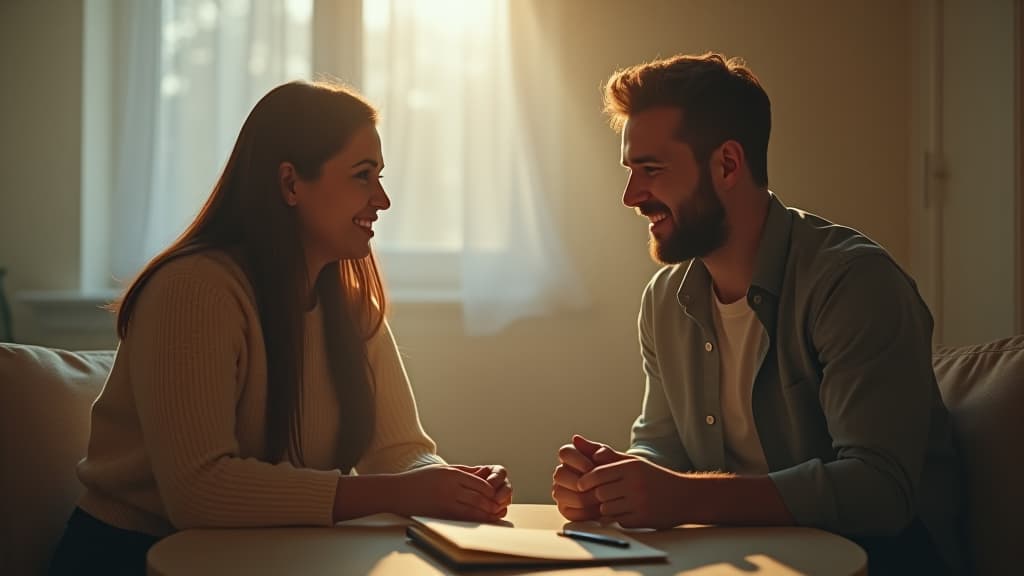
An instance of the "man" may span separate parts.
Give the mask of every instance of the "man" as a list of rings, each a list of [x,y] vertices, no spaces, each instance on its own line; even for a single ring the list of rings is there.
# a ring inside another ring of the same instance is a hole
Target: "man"
[[[932,319],[913,282],[881,247],[856,231],[785,206],[767,187],[767,149],[771,122],[769,98],[751,71],[738,61],[710,54],[671,58],[629,68],[612,75],[605,87],[605,109],[622,135],[621,160],[629,175],[622,202],[649,220],[651,255],[663,265],[644,290],[638,324],[646,387],[642,411],[632,427],[631,446],[624,454],[578,436],[561,449],[553,480],[553,496],[567,520],[611,519],[626,527],[668,528],[682,523],[814,526],[852,537],[868,551],[871,573],[957,573],[962,561],[954,536],[956,462],[949,416],[942,403],[931,366]]]

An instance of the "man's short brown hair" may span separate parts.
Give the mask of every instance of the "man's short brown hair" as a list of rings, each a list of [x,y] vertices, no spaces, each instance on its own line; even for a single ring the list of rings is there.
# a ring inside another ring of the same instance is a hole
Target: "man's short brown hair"
[[[735,140],[742,146],[754,181],[760,186],[767,186],[767,149],[771,125],[770,101],[757,78],[740,58],[727,58],[717,53],[707,53],[699,56],[679,55],[630,67],[612,74],[605,86],[604,108],[616,130],[620,131],[628,116],[656,107],[670,107],[680,109],[683,115],[678,134],[680,140],[690,145],[698,162],[702,164],[707,161],[712,151],[727,140]]]

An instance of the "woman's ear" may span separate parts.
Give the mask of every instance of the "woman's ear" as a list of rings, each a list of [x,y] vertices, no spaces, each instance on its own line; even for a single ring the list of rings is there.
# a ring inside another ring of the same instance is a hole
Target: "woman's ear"
[[[298,196],[295,189],[295,185],[298,177],[294,165],[289,162],[282,162],[279,167],[278,173],[279,181],[279,186],[282,198],[287,205],[293,207],[297,205],[298,201]]]

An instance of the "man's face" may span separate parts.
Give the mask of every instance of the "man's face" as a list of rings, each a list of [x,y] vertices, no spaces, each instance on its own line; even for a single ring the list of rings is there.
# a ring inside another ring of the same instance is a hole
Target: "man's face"
[[[691,147],[676,137],[683,113],[677,108],[661,107],[643,111],[628,117],[622,132],[622,163],[630,172],[622,200],[624,205],[631,207],[650,220],[650,250],[652,258],[661,263],[672,264],[706,256],[725,243],[727,232],[724,208],[714,188],[708,163],[698,166]]]

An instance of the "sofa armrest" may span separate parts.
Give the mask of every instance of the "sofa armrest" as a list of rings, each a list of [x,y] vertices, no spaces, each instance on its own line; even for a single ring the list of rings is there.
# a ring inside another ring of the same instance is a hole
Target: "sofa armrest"
[[[54,547],[82,489],[75,472],[76,463],[85,455],[90,429],[90,406],[102,388],[113,362],[114,351],[72,352],[28,345],[0,344],[0,460],[4,463],[0,481],[0,492],[4,499],[0,521],[0,539],[4,544],[0,553],[0,564],[8,574],[44,574]]]

